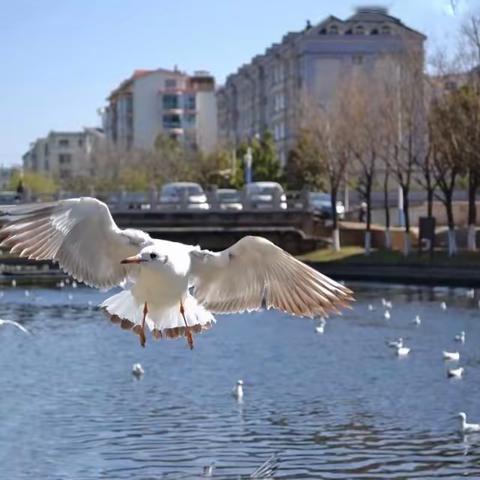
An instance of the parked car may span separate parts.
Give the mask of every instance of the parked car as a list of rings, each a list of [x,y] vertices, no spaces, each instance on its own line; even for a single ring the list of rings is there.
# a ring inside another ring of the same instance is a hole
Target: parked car
[[[192,209],[206,210],[210,209],[205,192],[199,184],[190,182],[174,182],[163,185],[160,191],[159,200],[162,207],[166,208],[179,209],[183,208]]]
[[[276,208],[277,206],[282,209],[287,209],[287,204],[285,191],[279,183],[267,181],[261,182],[252,182],[244,186],[245,200],[251,208]]]
[[[330,194],[321,192],[309,192],[309,205],[311,210],[319,215],[322,219],[332,219],[332,207],[331,198]],[[343,219],[345,215],[345,209],[343,204],[341,201],[337,201],[336,210],[338,218]]]
[[[243,209],[243,206],[241,197],[240,192],[234,189],[218,189],[216,193],[219,207],[222,210],[233,210],[238,211]]]

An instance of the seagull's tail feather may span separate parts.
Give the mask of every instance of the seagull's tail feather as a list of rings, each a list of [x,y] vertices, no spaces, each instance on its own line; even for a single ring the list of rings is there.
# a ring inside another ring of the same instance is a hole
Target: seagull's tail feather
[[[143,311],[144,305],[136,300],[130,290],[124,290],[119,293],[105,300],[99,307],[105,312],[112,322],[120,325],[122,329],[132,330],[139,335],[143,319]],[[180,302],[178,305],[165,307],[161,307],[151,304],[147,306],[148,311],[145,323],[152,333],[153,337],[157,339],[162,338],[175,338],[183,336],[187,334],[184,320],[180,311]],[[215,322],[215,317],[203,307],[197,303],[196,299],[190,295],[187,295],[183,302],[185,318],[189,328],[192,333],[199,333],[211,327]]]

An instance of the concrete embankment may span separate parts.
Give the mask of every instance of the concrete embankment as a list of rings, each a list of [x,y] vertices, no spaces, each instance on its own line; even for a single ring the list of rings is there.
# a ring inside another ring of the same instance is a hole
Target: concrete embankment
[[[445,266],[409,265],[384,264],[380,265],[362,263],[358,264],[353,263],[343,264],[335,262],[305,262],[322,273],[338,280],[347,280],[371,282],[402,283],[406,284],[429,285],[442,285],[456,287],[480,287],[480,267],[473,267],[463,266],[459,267]]]

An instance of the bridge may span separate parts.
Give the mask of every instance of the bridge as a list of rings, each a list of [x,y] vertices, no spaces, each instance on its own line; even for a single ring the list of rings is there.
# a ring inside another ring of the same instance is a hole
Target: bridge
[[[137,228],[146,231],[153,237],[193,244],[198,244],[204,248],[215,250],[224,249],[246,235],[257,235],[266,237],[291,253],[302,253],[313,249],[325,243],[323,239],[325,234],[322,220],[311,212],[299,209],[283,209],[224,211],[220,210],[181,210],[175,211],[159,210],[124,209],[112,207],[112,215],[118,225],[122,228]]]

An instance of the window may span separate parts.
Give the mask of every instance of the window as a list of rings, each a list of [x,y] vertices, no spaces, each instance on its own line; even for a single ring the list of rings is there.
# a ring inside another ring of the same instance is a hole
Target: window
[[[165,82],[165,87],[168,88],[176,88],[177,84],[177,80],[175,79],[166,79]]]
[[[194,95],[190,95],[185,98],[185,108],[189,110],[195,110],[196,106],[196,100]]]
[[[361,25],[359,25],[355,27],[355,34],[358,35],[364,35],[365,31],[364,27]]]
[[[185,116],[185,120],[188,126],[193,127],[195,124],[195,115],[193,114],[188,114]]]
[[[285,138],[285,123],[283,122],[280,123],[275,125],[274,130],[274,138],[277,142],[278,141],[282,139]]]
[[[376,35],[380,32],[377,31],[379,30],[375,28],[371,30],[370,34],[372,35]]]
[[[283,94],[276,94],[274,98],[274,110],[275,112],[283,110],[285,107],[285,98]]]
[[[69,140],[67,139],[60,139],[59,142],[58,141],[60,147],[68,147],[69,145]]]
[[[178,97],[177,95],[173,95],[169,94],[171,95],[163,95],[163,99],[162,100],[164,109],[175,109],[179,108],[179,104]]]
[[[163,116],[163,124],[164,128],[180,128],[181,126],[181,120],[179,115],[175,114],[169,114]]]
[[[59,164],[62,165],[67,165],[71,163],[71,154],[59,154],[58,159]]]
[[[339,30],[337,25],[331,25],[329,28],[328,33],[332,35],[335,35],[339,33]]]
[[[83,146],[83,140],[84,139],[80,138],[78,140],[78,146],[81,147]]]
[[[67,179],[71,178],[71,171],[69,170],[63,170],[61,169],[59,173],[60,173],[60,178],[63,179]]]
[[[45,156],[48,156],[49,154],[49,148],[47,142],[44,146],[44,152]]]
[[[384,25],[381,30],[382,34],[390,34],[391,32],[391,30],[389,26],[388,25]]]

